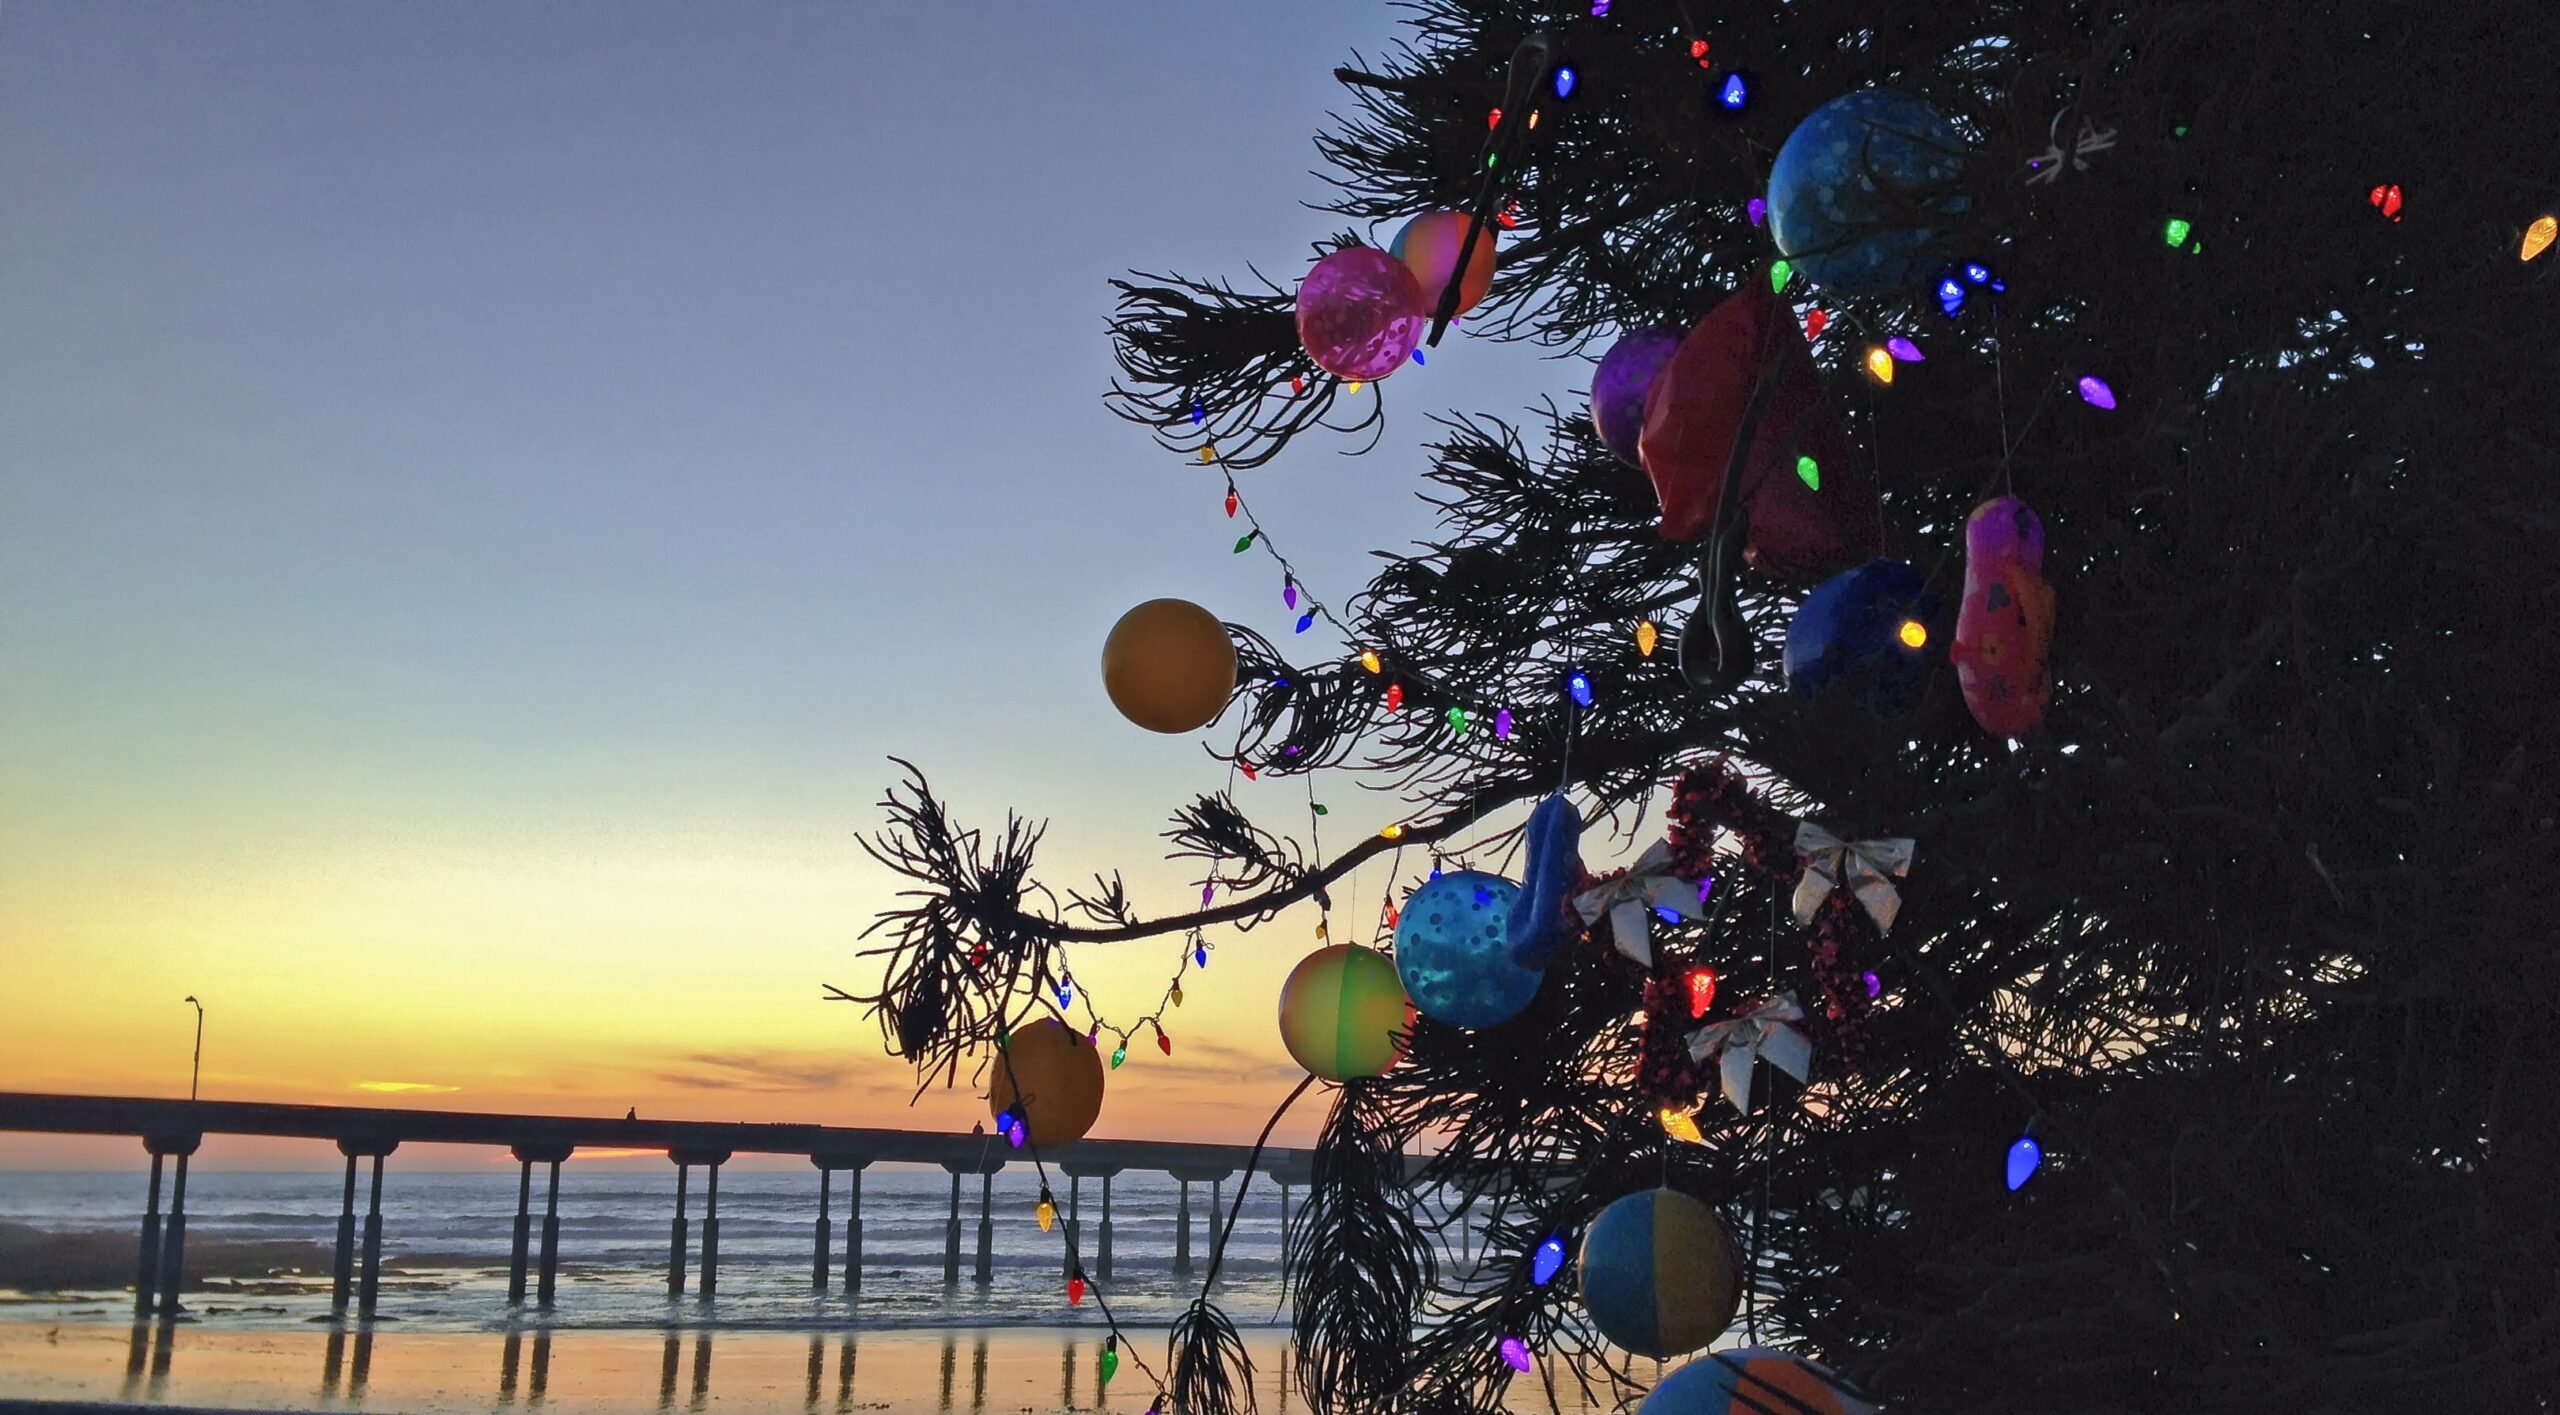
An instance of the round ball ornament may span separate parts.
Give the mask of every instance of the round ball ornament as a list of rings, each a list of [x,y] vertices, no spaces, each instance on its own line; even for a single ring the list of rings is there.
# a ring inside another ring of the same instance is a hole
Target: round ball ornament
[[[1148,730],[1170,734],[1188,733],[1210,723],[1224,710],[1236,682],[1236,653],[1225,626],[1200,605],[1176,598],[1160,598],[1141,603],[1124,614],[1109,633],[1102,654],[1103,681],[1114,706],[1130,721]]]
[[[1757,1415],[1761,1412],[1784,1411],[1794,1415],[1874,1415],[1875,1407],[1846,1393],[1823,1366],[1786,1353],[1762,1348],[1744,1348],[1713,1353],[1685,1366],[1663,1379],[1640,1405],[1638,1415]]]
[[[1698,1199],[1668,1188],[1629,1194],[1606,1207],[1587,1230],[1581,1246],[1579,1270],[1584,1304],[1598,1329],[1613,1343],[1636,1354],[1664,1358],[1704,1347],[1728,1329],[1740,1297],[1740,1271],[1734,1245],[1714,1211]]]
[[[1438,1021],[1463,1028],[1490,1028],[1516,1016],[1537,993],[1543,973],[1516,962],[1508,945],[1507,922],[1520,889],[1511,882],[1484,872],[1464,870],[1447,873],[1421,886],[1408,899],[1396,924],[1396,967],[1408,996],[1420,1012]]]
[[[1905,561],[1877,559],[1823,581],[1804,598],[1790,624],[1784,648],[1784,673],[1790,689],[1803,696],[1818,696],[1837,688],[1857,694],[1871,710],[1884,717],[1899,716],[1917,705],[1942,654],[1946,631],[1938,604],[1920,570]]]
[[[1866,89],[1835,99],[1804,119],[1782,145],[1770,171],[1768,226],[1781,252],[1818,287],[1843,296],[1885,295],[1920,280],[1935,266],[1929,254],[1935,234],[1928,226],[1910,224],[1914,214],[1963,212],[1970,201],[1953,188],[1964,167],[1966,142],[1946,116],[1924,100],[1888,89]]]
[[[1083,1137],[1097,1121],[1103,1098],[1105,1068],[1097,1045],[1055,1018],[1044,1018],[1013,1031],[998,1052],[990,1069],[990,1113],[1001,1117],[1008,1109],[1024,1119],[1027,1144],[1051,1148],[1065,1146]]]
[[[1303,279],[1296,298],[1297,329],[1305,351],[1319,367],[1346,380],[1376,380],[1394,373],[1411,355],[1426,332],[1430,313],[1420,284],[1404,263],[1382,250],[1349,245],[1324,256]]]
[[[1291,971],[1279,998],[1279,1023],[1282,1040],[1293,1059],[1315,1076],[1336,1082],[1385,1074],[1401,1058],[1414,1015],[1393,963],[1376,951],[1349,945],[1334,945],[1311,952]]]
[[[1408,221],[1391,242],[1389,252],[1410,270],[1422,292],[1425,315],[1433,313],[1456,268],[1472,218],[1465,213],[1445,210],[1424,213]],[[1475,246],[1469,255],[1455,314],[1464,315],[1488,293],[1495,266],[1495,227],[1488,222],[1478,233]]]
[[[1601,359],[1594,376],[1590,399],[1596,432],[1610,453],[1628,466],[1644,469],[1639,447],[1644,421],[1646,395],[1656,374],[1671,358],[1684,336],[1678,329],[1652,328],[1625,332]]]

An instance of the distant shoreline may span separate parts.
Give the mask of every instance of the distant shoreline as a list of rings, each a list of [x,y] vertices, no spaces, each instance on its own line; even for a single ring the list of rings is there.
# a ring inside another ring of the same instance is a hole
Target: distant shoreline
[[[98,1230],[53,1230],[0,1220],[0,1288],[33,1293],[85,1292],[131,1288],[139,1260],[139,1231],[120,1233]],[[297,1239],[234,1239],[191,1233],[185,1242],[185,1286],[192,1287],[207,1280],[250,1279],[330,1272],[335,1257],[331,1246]]]

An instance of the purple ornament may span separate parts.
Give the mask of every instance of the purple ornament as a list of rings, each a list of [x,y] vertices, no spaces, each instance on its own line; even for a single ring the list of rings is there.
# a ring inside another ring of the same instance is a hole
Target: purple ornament
[[[1296,298],[1298,336],[1311,359],[1328,372],[1345,379],[1374,381],[1395,372],[1412,355],[1426,332],[1429,318],[1422,289],[1406,265],[1384,251],[1352,245],[1325,256],[1303,279]]]
[[[1601,360],[1594,377],[1591,400],[1595,429],[1609,452],[1628,466],[1643,470],[1638,448],[1643,427],[1646,396],[1656,374],[1667,364],[1683,339],[1680,331],[1654,327],[1625,333]]]
[[[2077,380],[2077,386],[2080,396],[2089,404],[2102,410],[2114,410],[2118,404],[2112,388],[2102,379],[2094,375],[2084,375]]]

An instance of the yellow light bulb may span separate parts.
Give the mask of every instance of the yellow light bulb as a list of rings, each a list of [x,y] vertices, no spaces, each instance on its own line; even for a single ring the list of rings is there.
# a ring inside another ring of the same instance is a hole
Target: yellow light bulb
[[[1199,458],[1200,463],[1205,465],[1214,463],[1214,452],[1211,446],[1205,445],[1200,449]]]
[[[1686,1143],[1703,1145],[1706,1140],[1690,1113],[1668,1106],[1659,1108],[1658,1117],[1662,1128],[1669,1137]]]
[[[1171,987],[1169,993],[1169,1000],[1176,1008],[1184,1004],[1184,991],[1177,981]]]
[[[2520,258],[2524,261],[2532,261],[2552,247],[2556,240],[2560,240],[2560,216],[2545,214],[2531,223],[2524,237]]]
[[[1359,661],[1365,670],[1374,675],[1382,672],[1382,661],[1379,655],[1373,650],[1365,650],[1361,653]]]
[[[1400,823],[1393,823],[1383,828],[1380,832],[1381,837],[1389,841],[1401,839],[1405,832],[1405,826]]]
[[[1897,636],[1900,642],[1908,648],[1917,649],[1924,647],[1928,639],[1928,632],[1925,624],[1915,619],[1903,621],[1898,627]]]
[[[1329,927],[1325,922],[1320,920],[1316,930],[1316,936],[1319,941],[1329,941]]]
[[[1040,1199],[1035,1209],[1035,1217],[1042,1232],[1047,1233],[1053,1229],[1057,1216],[1056,1206],[1051,1198],[1045,1196]]]
[[[1348,391],[1354,394],[1358,393],[1363,386],[1363,382],[1359,380],[1351,380],[1348,385]]]
[[[1527,122],[1527,127],[1533,131],[1537,128],[1540,120],[1540,110],[1533,108]]]
[[[1635,632],[1635,643],[1640,655],[1649,658],[1656,650],[1659,640],[1659,628],[1651,619],[1640,623]]]
[[[1865,365],[1868,372],[1881,383],[1889,385],[1893,382],[1895,371],[1895,361],[1891,353],[1881,347],[1871,346],[1865,354]]]

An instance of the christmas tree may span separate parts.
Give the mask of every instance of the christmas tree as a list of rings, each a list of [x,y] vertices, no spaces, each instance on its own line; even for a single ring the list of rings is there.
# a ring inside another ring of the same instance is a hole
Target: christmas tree
[[[976,836],[912,775],[872,847],[918,890],[884,925],[885,985],[864,998],[927,1077],[974,1079],[1053,997],[1073,948],[1270,920],[1368,860],[1504,842],[1560,786],[1576,822],[1666,846],[1626,876],[1580,874],[1566,832],[1529,841],[1514,928],[1559,935],[1496,962],[1536,968],[1535,993],[1507,1021],[1454,1026],[1426,1002],[1401,1065],[1332,1087],[1314,1195],[1289,1239],[1299,1371],[1317,1410],[1457,1410],[1545,1400],[1514,1356],[1547,1352],[1604,1404],[1652,1382],[1596,1325],[1593,1259],[1553,1270],[1614,1200],[1666,1186],[1704,1201],[1730,1241],[1749,1336],[1823,1364],[1864,1398],[1915,1411],[2545,1409],[2560,1386],[2560,1162],[2554,709],[2548,688],[2560,487],[2559,313],[2560,13],[2533,3],[1699,4],[1422,0],[1385,63],[1339,71],[1353,107],[1319,142],[1344,219],[1384,229],[1440,211],[1449,277],[1423,285],[1422,351],[1509,338],[1643,365],[1603,405],[1448,420],[1426,472],[1446,529],[1335,610],[1340,651],[1309,661],[1240,625],[1218,750],[1248,776],[1360,772],[1403,792],[1405,824],[1328,857],[1217,792],[1178,810],[1169,840],[1212,881],[1197,909],[1146,910],[1114,881],[1058,895],[1035,878],[1036,827]],[[1312,363],[1293,288],[1136,276],[1121,284],[1115,408],[1241,490],[1287,446],[1363,440],[1401,388]],[[1229,1330],[1204,1300],[1178,1330],[1166,1408],[1209,1411],[1242,1398]],[[1450,1267],[1399,1196],[1407,1148],[1466,1196],[1490,1256]],[[1487,247],[1497,267],[1480,302],[1453,273]]]

